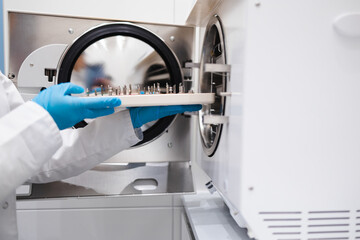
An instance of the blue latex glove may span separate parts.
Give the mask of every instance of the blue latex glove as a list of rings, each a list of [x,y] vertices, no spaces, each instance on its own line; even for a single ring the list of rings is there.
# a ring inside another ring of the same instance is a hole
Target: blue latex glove
[[[114,111],[114,107],[121,105],[121,100],[117,98],[83,98],[70,96],[70,94],[78,94],[84,92],[84,88],[71,83],[64,83],[62,84],[52,86],[40,92],[33,100],[35,102],[47,110],[56,123],[60,130],[74,126],[77,123],[87,118],[94,118],[112,114]]]
[[[163,117],[185,112],[199,111],[202,107],[202,105],[175,105],[173,106],[165,106],[143,107],[135,107],[129,108],[131,118],[132,122],[134,128],[138,128],[142,126],[143,124],[159,119]]]

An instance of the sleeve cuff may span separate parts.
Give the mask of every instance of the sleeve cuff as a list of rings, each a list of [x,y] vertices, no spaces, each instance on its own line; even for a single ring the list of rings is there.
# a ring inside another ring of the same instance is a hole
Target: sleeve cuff
[[[141,129],[142,128],[135,128],[134,130],[135,134],[138,138],[141,142],[143,139],[143,133]]]

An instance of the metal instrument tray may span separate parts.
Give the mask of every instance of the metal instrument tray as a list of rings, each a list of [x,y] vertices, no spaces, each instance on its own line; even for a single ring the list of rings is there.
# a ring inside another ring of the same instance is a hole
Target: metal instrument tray
[[[121,107],[129,107],[152,106],[157,106],[180,105],[203,104],[209,104],[214,103],[215,99],[215,93],[179,93],[177,94],[147,94],[125,95],[114,95],[110,96],[107,94],[96,96],[92,94],[90,96],[86,96],[86,98],[95,98],[104,97],[102,98],[111,97],[116,97],[120,98],[121,102]]]

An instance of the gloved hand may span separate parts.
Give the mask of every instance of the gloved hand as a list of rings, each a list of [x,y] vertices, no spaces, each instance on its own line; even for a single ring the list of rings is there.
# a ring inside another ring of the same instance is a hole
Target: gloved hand
[[[71,127],[86,118],[94,118],[112,114],[114,111],[114,107],[121,105],[121,100],[117,98],[83,98],[70,96],[70,94],[78,94],[84,92],[84,88],[71,83],[64,83],[52,86],[40,92],[33,100],[35,102],[47,110],[56,123],[60,130]]]
[[[185,112],[198,111],[202,108],[202,105],[175,105],[173,106],[165,106],[143,107],[135,107],[129,108],[131,118],[132,122],[134,128],[138,128],[142,126],[143,124],[159,119],[163,117]]]

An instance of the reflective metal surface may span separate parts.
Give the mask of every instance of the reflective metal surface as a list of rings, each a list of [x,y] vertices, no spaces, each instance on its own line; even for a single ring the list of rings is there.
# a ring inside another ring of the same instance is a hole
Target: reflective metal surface
[[[212,156],[215,152],[221,135],[222,125],[218,123],[210,124],[204,122],[205,116],[212,115],[218,116],[224,114],[225,108],[225,97],[219,94],[226,91],[226,82],[228,75],[227,73],[229,66],[226,65],[225,45],[223,33],[220,20],[216,15],[208,23],[205,34],[201,59],[200,72],[200,92],[211,92],[216,93],[215,102],[214,104],[203,106],[199,113],[199,123],[202,143],[204,151],[208,156]]]
[[[102,86],[106,89],[110,86],[113,88],[120,86],[122,87],[127,86],[128,90],[136,90],[138,85],[142,91],[143,90],[147,80],[147,72],[156,65],[160,72],[167,72],[167,70],[164,62],[158,53],[150,46],[142,41],[132,37],[122,36],[115,36],[99,40],[85,49],[76,62],[71,77],[71,82],[72,82],[90,90]]]
[[[18,199],[60,198],[63,197],[84,197],[91,196],[149,194],[166,194],[187,193],[194,192],[191,169],[188,162],[176,162],[171,163],[143,163],[126,165],[112,164],[101,164],[97,167],[78,176],[61,181],[44,184],[32,184],[32,191],[30,196],[18,196]]]

